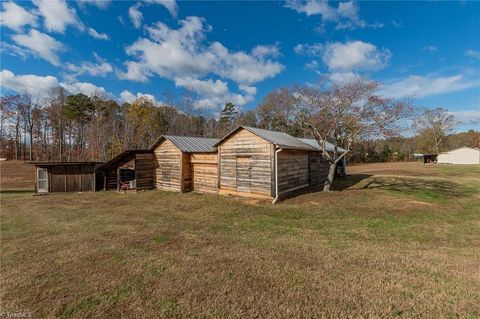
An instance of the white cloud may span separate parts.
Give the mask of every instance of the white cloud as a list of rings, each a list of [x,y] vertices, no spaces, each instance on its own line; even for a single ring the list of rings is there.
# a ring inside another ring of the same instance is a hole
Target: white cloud
[[[212,79],[204,80],[200,80],[195,78],[189,77],[185,77],[183,78],[176,78],[174,81],[176,86],[182,87],[195,92],[201,95],[206,96],[220,96],[225,95],[229,92],[227,83],[220,80],[213,81]]]
[[[66,83],[63,82],[59,84],[66,89],[69,93],[75,94],[82,93],[88,96],[94,96],[105,95],[106,93],[105,89],[103,87],[99,87],[91,83],[86,82],[82,82]]]
[[[345,43],[337,42],[322,44],[323,43],[305,44],[298,44],[294,47],[294,51],[298,54],[314,57],[321,57],[330,72],[327,76],[333,81],[339,83],[344,83],[359,78],[363,72],[379,70],[385,67],[389,62],[391,55],[390,50],[379,49],[374,45],[366,42],[358,41],[351,41]],[[316,73],[321,74],[320,69],[320,63],[316,60],[312,60],[304,65],[308,69],[314,70]]]
[[[157,101],[156,99],[153,95],[139,92],[135,95],[129,91],[127,90],[125,90],[120,93],[120,101],[124,102],[131,103],[139,99],[145,98],[151,100],[152,102],[157,103]]]
[[[175,0],[146,0],[146,2],[158,4],[162,5],[168,10],[172,17],[176,17],[178,12],[178,8],[177,4]]]
[[[475,50],[471,49],[470,49],[465,52],[465,56],[466,56],[476,59],[480,59],[480,51]]]
[[[110,5],[111,1],[112,0],[77,0],[77,2],[81,5],[79,6],[83,6],[87,4],[90,5],[95,6],[101,9],[105,9]]]
[[[359,9],[356,1],[339,2],[338,7],[331,6],[327,0],[287,0],[285,6],[298,12],[306,14],[307,16],[320,15],[323,23],[333,22],[336,23],[336,29],[352,29],[358,27],[362,28],[370,26],[376,28],[383,27],[383,24],[376,23],[371,25],[369,25],[359,17]]]
[[[31,74],[27,75],[16,75],[12,72],[8,70],[2,70],[0,73],[0,77],[1,87],[9,89],[15,91],[19,93],[27,93],[38,96],[45,96],[49,89],[58,86],[58,81],[56,77],[52,76],[39,76]]]
[[[428,45],[430,46],[424,46],[422,49],[422,51],[427,51],[432,53],[438,51],[438,48],[432,45]]]
[[[334,72],[330,74],[329,75],[329,79],[334,82],[337,83],[345,83],[356,80],[360,78],[360,75],[356,73],[351,71],[346,71],[348,72]]]
[[[470,88],[480,86],[480,80],[476,79],[469,79],[464,77],[464,75],[459,74],[457,75],[449,76],[443,77],[445,76],[425,75],[427,76],[412,75],[406,78],[391,81],[386,83],[386,84],[381,90],[381,94],[388,96],[397,98],[404,97],[422,97],[442,94],[450,92],[461,91]]]
[[[77,15],[75,9],[69,6],[66,0],[33,0],[33,2],[38,8],[38,13],[43,17],[45,29],[50,32],[57,32],[63,34],[68,26],[72,26],[83,32],[87,32],[93,38],[105,40],[109,39],[108,35],[104,33],[98,33],[94,28],[88,27],[87,29]],[[89,3],[99,6],[97,1],[86,1]]]
[[[454,116],[455,120],[464,125],[480,125],[480,106],[475,110],[468,110],[456,111],[448,112]]]
[[[0,21],[1,25],[5,26],[12,29],[16,31],[20,31],[25,25],[29,25],[36,26],[37,22],[37,17],[33,14],[26,10],[22,7],[13,2],[9,1],[10,2],[4,2],[2,5],[3,10],[0,14]]]
[[[298,54],[300,54],[312,56],[319,56],[323,53],[324,49],[324,46],[320,43],[316,43],[312,44],[297,44],[294,48],[294,52]]]
[[[2,88],[9,89],[19,93],[28,93],[36,96],[42,98],[47,96],[50,89],[61,86],[71,93],[75,94],[78,93],[82,93],[90,96],[95,95],[107,95],[111,96],[111,94],[107,93],[103,87],[100,87],[88,82],[59,82],[55,76],[41,76],[32,74],[22,75],[16,75],[12,72],[8,70],[2,70],[0,73],[0,81]]]
[[[387,50],[379,49],[374,45],[366,42],[358,41],[351,41],[344,43],[337,42],[326,45],[323,57],[325,63],[331,71],[341,71],[364,70],[376,70],[381,69],[387,65],[392,54]]]
[[[60,65],[60,60],[57,54],[58,51],[62,51],[64,48],[63,44],[46,34],[40,32],[32,28],[28,34],[17,34],[11,37],[18,45],[28,48],[32,53],[46,60],[52,64],[57,66]]]
[[[248,94],[253,96],[255,95],[257,91],[256,87],[246,85],[242,84],[240,84],[239,87],[239,89]]]
[[[39,13],[43,16],[44,20],[44,24],[46,29],[51,32],[58,32],[63,34],[67,26],[71,25],[81,29],[84,27],[78,18],[74,9],[69,7],[65,0],[33,0],[34,4],[38,7]]]
[[[73,72],[77,75],[81,75],[85,74],[93,76],[101,76],[103,77],[114,71],[111,64],[105,61],[96,55],[95,56],[98,63],[94,63],[86,61],[84,61],[77,65],[71,63],[67,63],[66,68],[68,71]]]
[[[119,78],[135,81],[146,81],[150,77],[155,75],[173,80],[177,85],[197,93],[202,101],[196,104],[203,107],[223,101],[218,92],[237,101],[239,105],[251,100],[249,96],[230,94],[225,81],[211,79],[215,76],[224,79],[231,80],[240,85],[250,86],[252,90],[254,84],[276,75],[283,70],[283,65],[272,59],[279,55],[278,45],[260,45],[255,47],[249,52],[240,51],[232,52],[218,42],[206,43],[206,33],[211,31],[211,26],[204,24],[204,19],[197,17],[188,17],[184,20],[179,20],[179,29],[171,29],[166,24],[159,22],[151,27],[146,27],[149,38],[141,38],[126,48],[126,53],[137,60],[125,62],[126,71],[116,71]]]
[[[130,7],[128,11],[128,14],[131,21],[135,28],[140,28],[142,23],[143,17],[143,15],[139,10],[141,3],[139,2],[133,6]]]
[[[5,53],[7,54],[19,57],[19,58],[24,59],[31,53],[28,49],[22,48],[13,44],[10,44],[6,42],[2,41],[0,44],[0,53],[6,52]]]
[[[98,33],[95,29],[91,28],[88,28],[88,34],[97,39],[106,40],[110,39],[109,38],[109,36],[107,34],[103,33]]]

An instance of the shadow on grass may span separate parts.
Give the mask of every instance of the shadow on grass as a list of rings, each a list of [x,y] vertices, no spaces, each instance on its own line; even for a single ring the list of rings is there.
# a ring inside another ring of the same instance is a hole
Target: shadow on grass
[[[383,177],[376,177],[369,180],[361,189],[384,189],[396,193],[408,195],[414,195],[422,199],[438,201],[454,198],[468,197],[479,191],[474,187],[468,187],[454,182],[446,181],[405,178]]]
[[[21,194],[34,193],[34,190],[28,189],[8,189],[6,190],[0,189],[0,194]]]
[[[373,175],[365,174],[351,174],[353,175],[348,175],[340,177],[335,177],[332,186],[332,190],[337,191],[342,191],[351,187],[357,184],[366,179],[370,178]]]

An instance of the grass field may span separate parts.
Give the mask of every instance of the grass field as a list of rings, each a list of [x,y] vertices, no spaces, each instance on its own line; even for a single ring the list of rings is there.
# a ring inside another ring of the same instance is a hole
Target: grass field
[[[371,317],[480,318],[480,166],[424,166],[417,163],[395,163],[351,166],[348,177],[337,181],[334,192],[304,194],[275,205],[230,197],[189,193],[181,194],[155,191],[127,194],[111,192],[66,194],[38,196],[19,191],[8,192],[3,188],[1,198],[1,312],[26,312],[37,318],[148,318],[194,317],[199,318],[225,318]]]

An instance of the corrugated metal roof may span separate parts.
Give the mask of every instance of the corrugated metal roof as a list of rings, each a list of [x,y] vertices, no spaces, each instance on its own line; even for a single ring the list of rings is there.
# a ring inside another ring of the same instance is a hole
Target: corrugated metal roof
[[[187,153],[198,152],[214,152],[217,150],[214,146],[219,140],[214,138],[192,137],[181,136],[163,135],[164,138],[172,142],[177,148],[183,152],[189,152]]]
[[[306,143],[299,139],[288,134],[283,132],[273,131],[244,126],[240,126],[243,128],[276,145],[281,148],[298,149],[313,150],[315,149],[311,144]]]
[[[123,164],[129,161],[134,158],[136,154],[145,154],[152,153],[152,151],[150,150],[126,150],[124,151],[113,158],[96,169],[96,171],[106,171]]]
[[[298,139],[312,146],[316,149],[318,150],[322,150],[322,148],[316,139],[302,138],[300,138]],[[332,152],[334,151],[334,145],[328,142],[326,142],[326,147],[327,151]],[[338,147],[337,150],[341,153],[345,152],[345,149]]]

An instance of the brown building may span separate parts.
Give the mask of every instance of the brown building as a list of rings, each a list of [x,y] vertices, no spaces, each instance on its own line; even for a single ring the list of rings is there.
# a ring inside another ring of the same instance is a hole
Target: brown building
[[[42,193],[69,192],[94,191],[101,189],[101,178],[95,173],[95,169],[103,163],[95,162],[31,162],[31,164],[35,165],[35,193]]]

